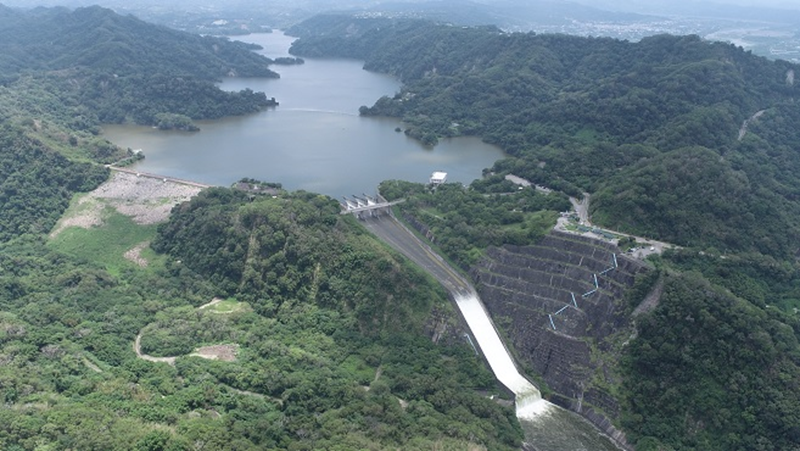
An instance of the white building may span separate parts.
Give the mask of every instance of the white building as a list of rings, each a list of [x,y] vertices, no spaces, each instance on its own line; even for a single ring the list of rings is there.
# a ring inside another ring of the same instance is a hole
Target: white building
[[[430,178],[429,182],[430,184],[435,186],[440,185],[446,182],[447,177],[447,173],[438,171],[437,172],[433,172]]]

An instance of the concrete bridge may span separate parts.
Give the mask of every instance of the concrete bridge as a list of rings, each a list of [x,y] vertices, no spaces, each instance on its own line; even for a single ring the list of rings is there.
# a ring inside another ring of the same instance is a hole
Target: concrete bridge
[[[399,199],[393,202],[389,202],[379,194],[374,197],[364,194],[360,196],[353,195],[350,197],[343,196],[343,201],[340,201],[342,209],[341,214],[353,214],[359,219],[365,219],[388,214],[391,215],[391,206],[404,202],[406,199]]]

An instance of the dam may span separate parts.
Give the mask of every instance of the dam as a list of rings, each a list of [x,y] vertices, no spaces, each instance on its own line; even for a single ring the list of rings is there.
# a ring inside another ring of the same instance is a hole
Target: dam
[[[428,272],[449,291],[468,326],[473,338],[498,381],[515,395],[516,414],[525,432],[525,449],[540,451],[611,451],[620,449],[613,441],[581,417],[553,404],[542,398],[540,392],[518,369],[511,355],[501,339],[491,319],[473,286],[425,243],[398,221],[389,213],[361,218],[361,223],[372,233]]]

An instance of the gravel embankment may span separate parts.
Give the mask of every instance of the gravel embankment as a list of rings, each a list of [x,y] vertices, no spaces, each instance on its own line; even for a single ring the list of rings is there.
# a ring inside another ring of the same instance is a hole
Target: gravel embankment
[[[131,217],[137,224],[152,224],[166,221],[173,206],[190,199],[201,191],[201,187],[136,175],[132,173],[114,171],[109,180],[79,200],[77,208],[73,207],[59,223],[51,234],[52,238],[64,229],[71,226],[89,228],[103,224],[103,211],[108,205],[122,214]]]

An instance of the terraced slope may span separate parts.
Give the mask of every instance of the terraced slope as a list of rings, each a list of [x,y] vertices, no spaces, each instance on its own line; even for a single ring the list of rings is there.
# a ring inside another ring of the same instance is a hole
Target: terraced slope
[[[598,422],[603,422],[586,403],[599,408],[609,417],[616,417],[619,411],[617,403],[605,387],[615,383],[608,355],[613,355],[611,341],[616,333],[626,330],[629,323],[622,301],[623,291],[632,285],[636,274],[646,270],[644,263],[624,256],[616,245],[586,237],[553,231],[536,246],[507,246],[489,249],[486,257],[472,269],[480,294],[496,323],[503,327],[520,360],[535,373],[541,375],[549,387],[557,393],[556,400]]]

